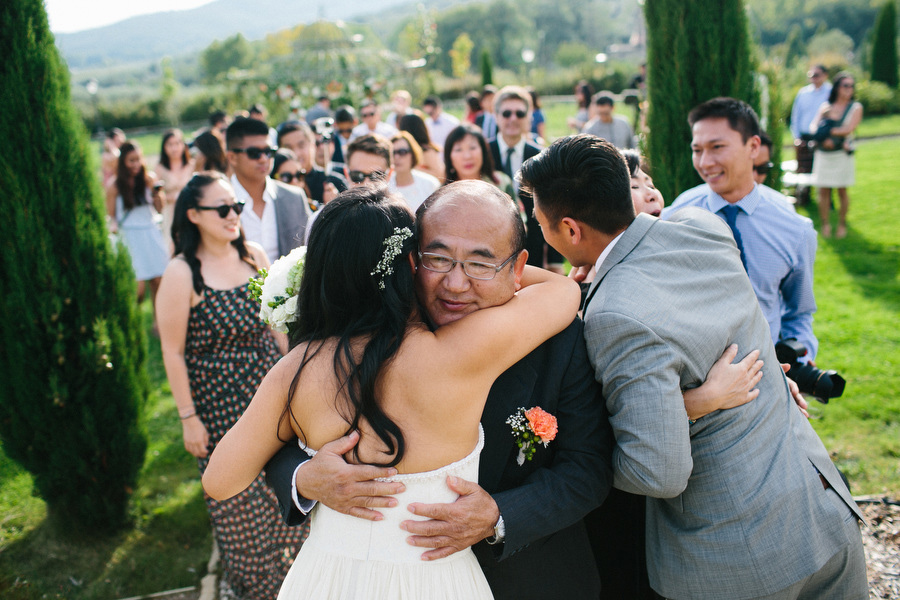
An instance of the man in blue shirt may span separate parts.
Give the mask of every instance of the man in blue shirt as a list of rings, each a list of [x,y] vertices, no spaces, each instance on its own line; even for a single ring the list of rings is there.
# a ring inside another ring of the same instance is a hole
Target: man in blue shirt
[[[828,99],[832,86],[828,79],[828,73],[824,65],[818,64],[811,68],[807,75],[811,83],[799,90],[793,104],[790,120],[790,127],[794,140],[797,162],[797,173],[808,174],[812,172],[813,156],[813,150],[810,146],[811,124],[816,115],[819,108]],[[798,202],[802,205],[808,203],[810,186],[798,184],[797,195]]]
[[[754,181],[753,168],[761,144],[758,117],[747,103],[731,98],[715,98],[694,108],[687,117],[692,130],[692,151],[694,168],[706,183],[682,193],[662,214],[663,219],[669,219],[675,211],[688,206],[696,206],[717,214],[727,222],[733,231],[746,270],[763,312],[769,324],[773,340],[795,338],[809,350],[804,360],[812,361],[816,355],[818,343],[812,331],[812,315],[816,309],[813,291],[813,269],[816,247],[816,233],[810,220],[795,213],[783,195]]]

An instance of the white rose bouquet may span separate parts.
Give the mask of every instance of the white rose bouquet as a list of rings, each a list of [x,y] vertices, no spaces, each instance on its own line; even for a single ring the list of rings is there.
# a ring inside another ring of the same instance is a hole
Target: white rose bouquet
[[[305,259],[306,247],[301,246],[275,261],[268,270],[260,269],[258,278],[251,278],[249,286],[250,296],[261,303],[259,317],[276,331],[287,333],[289,323],[295,320],[297,313],[297,294],[302,277]]]

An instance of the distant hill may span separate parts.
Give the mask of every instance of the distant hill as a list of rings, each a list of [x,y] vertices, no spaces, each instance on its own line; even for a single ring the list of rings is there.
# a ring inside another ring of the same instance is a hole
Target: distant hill
[[[190,10],[163,12],[129,18],[115,24],[75,33],[56,33],[56,42],[71,69],[106,66],[155,59],[165,56],[177,56],[203,49],[216,39],[223,39],[239,32],[249,39],[259,39],[269,33],[321,19],[332,21],[349,20],[375,15],[383,11],[396,14],[395,9],[402,5],[411,6],[410,0],[316,0],[305,2],[278,0],[218,0]]]

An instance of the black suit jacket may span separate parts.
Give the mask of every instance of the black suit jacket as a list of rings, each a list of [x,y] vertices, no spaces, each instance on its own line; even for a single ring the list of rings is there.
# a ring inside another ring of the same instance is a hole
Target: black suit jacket
[[[604,500],[612,484],[611,455],[614,442],[606,410],[589,364],[583,338],[583,323],[577,319],[563,332],[553,337],[500,376],[492,387],[481,420],[486,438],[480,461],[479,484],[495,498],[506,525],[506,537],[503,545],[491,546],[482,541],[473,548],[497,600],[545,597],[597,599],[600,583],[588,536],[582,518]],[[546,448],[539,446],[533,460],[517,465],[518,449],[506,419],[520,407],[528,409],[537,405],[558,418],[558,435]],[[294,506],[290,496],[292,474],[305,455],[295,444],[289,444],[266,465],[267,478],[277,495],[287,522],[299,523],[305,518]]]
[[[540,267],[544,267],[544,258],[546,254],[548,264],[563,263],[563,257],[545,242],[541,229],[533,214],[534,202],[531,196],[520,191],[518,196],[525,209],[527,219],[526,224],[527,229],[526,248],[529,253],[528,264]],[[500,148],[498,140],[494,139],[489,144],[496,170],[503,170],[505,160],[500,154]],[[541,152],[542,148],[526,140],[523,155],[523,162],[535,156]]]

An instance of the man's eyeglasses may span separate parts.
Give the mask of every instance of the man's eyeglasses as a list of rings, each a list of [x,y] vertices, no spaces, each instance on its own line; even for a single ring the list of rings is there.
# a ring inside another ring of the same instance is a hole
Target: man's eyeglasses
[[[245,153],[250,160],[257,160],[264,156],[270,158],[276,151],[276,149],[269,147],[262,148],[250,146],[245,148],[235,148],[230,150],[231,152],[238,153]]]
[[[468,260],[460,261],[444,255],[427,252],[419,252],[418,254],[421,265],[428,270],[439,273],[448,273],[453,270],[456,264],[461,264],[464,272],[469,278],[480,280],[492,280],[498,272],[519,255],[519,251],[517,251],[499,265],[484,262]]]
[[[373,182],[383,181],[386,177],[386,172],[377,170],[367,173],[362,171],[352,170],[347,173],[351,181],[355,183],[361,183],[367,179]]]
[[[403,157],[412,153],[411,149],[407,148],[396,148],[392,150],[393,156],[396,156]]]
[[[353,127],[349,127],[343,128],[339,127],[335,129],[339,134],[344,135],[349,135],[353,132]]]
[[[374,117],[377,114],[374,112],[367,112],[365,113],[361,113],[361,117],[364,118]]]
[[[519,119],[524,119],[528,113],[523,110],[515,110],[517,111],[509,110],[505,110],[501,112],[501,116],[506,119],[508,119],[514,115]]]
[[[754,165],[753,168],[754,171],[761,176],[766,176],[771,170],[774,166],[774,162],[768,162],[758,165]]]
[[[232,209],[233,209],[236,215],[240,215],[244,209],[245,203],[240,201],[233,204],[224,204],[216,206],[195,206],[194,209],[201,211],[216,211],[220,218],[226,219]]]
[[[295,180],[299,181],[303,181],[307,172],[304,170],[300,170],[292,173],[290,172],[282,172],[277,174],[276,177],[281,181],[289,184]]]

